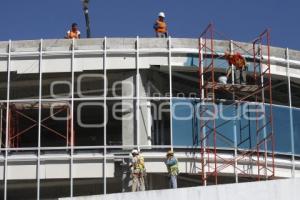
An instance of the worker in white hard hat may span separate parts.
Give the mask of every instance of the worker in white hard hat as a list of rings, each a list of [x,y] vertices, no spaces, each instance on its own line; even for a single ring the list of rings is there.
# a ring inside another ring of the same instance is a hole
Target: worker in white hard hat
[[[179,173],[178,162],[178,161],[174,155],[174,152],[171,150],[169,150],[166,155],[167,159],[166,159],[165,163],[167,167],[169,178],[169,187],[174,189],[177,188],[177,177]]]
[[[163,38],[169,37],[168,36],[168,30],[167,25],[165,21],[165,14],[164,12],[160,12],[158,15],[158,18],[155,23],[153,27],[155,31],[156,35],[156,37]]]
[[[132,192],[140,191],[144,191],[145,189],[145,179],[146,171],[143,157],[137,149],[133,149],[131,153],[132,157],[132,160],[130,164],[131,169],[132,187]]]

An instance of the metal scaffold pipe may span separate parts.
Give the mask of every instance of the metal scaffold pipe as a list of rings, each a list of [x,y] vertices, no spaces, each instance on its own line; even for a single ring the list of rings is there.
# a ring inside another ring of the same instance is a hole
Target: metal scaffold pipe
[[[89,0],[81,0],[83,5],[83,9],[85,18],[86,26],[86,32],[87,38],[90,38],[91,36],[90,25],[90,21],[88,8],[89,4]]]

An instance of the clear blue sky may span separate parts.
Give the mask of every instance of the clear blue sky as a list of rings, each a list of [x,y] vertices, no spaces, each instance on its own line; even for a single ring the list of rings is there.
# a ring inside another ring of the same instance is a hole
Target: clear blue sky
[[[170,32],[172,37],[197,37],[210,21],[214,22],[217,30],[225,34],[234,40],[245,41],[251,41],[256,35],[267,27],[271,29],[272,46],[288,47],[300,50],[300,30],[298,20],[300,20],[300,0],[189,0],[90,0],[90,9],[92,37],[134,37],[138,35],[142,37],[153,37],[152,25],[159,11],[164,11],[166,14]],[[2,0],[0,11],[0,41],[10,39],[15,40],[49,38],[62,38],[72,22],[77,22],[85,38],[84,21],[82,6],[80,0]]]

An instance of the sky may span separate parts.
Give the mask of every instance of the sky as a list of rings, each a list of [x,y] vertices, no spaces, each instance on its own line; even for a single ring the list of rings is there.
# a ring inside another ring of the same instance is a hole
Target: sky
[[[298,21],[300,18],[300,0],[295,0],[194,0],[90,0],[90,7],[89,11],[91,20],[91,27],[92,37],[134,37],[138,36],[143,37],[153,37],[153,24],[157,17],[157,14],[161,11],[165,11],[170,34],[173,37],[197,38],[200,34],[210,22],[214,23],[215,29],[226,36],[226,38],[218,38],[248,42],[252,40],[260,33],[268,27],[271,31],[271,45],[280,47],[300,50],[300,30]],[[78,22],[83,37],[85,37],[85,24],[81,1],[79,0],[2,0],[0,10],[0,41],[9,40],[23,40],[57,38],[63,38],[71,23]]]

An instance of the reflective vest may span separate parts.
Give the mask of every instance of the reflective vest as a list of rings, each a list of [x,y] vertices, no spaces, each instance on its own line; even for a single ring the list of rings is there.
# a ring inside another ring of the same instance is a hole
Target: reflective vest
[[[166,33],[167,31],[167,26],[165,22],[157,20],[156,23],[156,32],[162,33]]]
[[[175,157],[174,160],[175,158],[176,162],[174,165],[167,165],[168,172],[170,176],[177,176],[179,174],[178,161]]]
[[[133,164],[133,173],[143,173],[145,172],[145,168],[144,157],[141,155],[139,155],[136,157],[132,159],[136,159],[135,163],[134,161]]]
[[[73,32],[72,30],[70,31],[68,31],[67,35],[69,39],[74,39],[72,38],[77,39],[78,39],[80,34],[80,31]]]
[[[230,66],[233,65],[239,69],[240,69],[244,68],[246,64],[245,60],[241,54],[237,53],[236,54],[229,56],[227,59]]]

